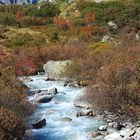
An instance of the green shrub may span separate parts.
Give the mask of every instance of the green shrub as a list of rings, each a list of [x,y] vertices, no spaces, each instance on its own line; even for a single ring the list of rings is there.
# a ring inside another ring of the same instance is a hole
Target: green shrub
[[[46,40],[44,37],[39,34],[34,34],[32,35],[28,33],[18,33],[8,38],[5,42],[6,47],[11,48],[15,48],[30,47],[35,47],[40,46],[45,44]]]
[[[21,27],[26,27],[37,26],[46,25],[47,22],[48,21],[41,18],[26,16],[23,17],[18,20],[17,21],[18,26]]]
[[[17,12],[18,11],[23,10],[25,8],[23,6],[19,5],[0,5],[0,12],[1,12],[5,13],[3,12],[10,13],[11,13],[15,15]]]
[[[11,13],[0,13],[1,17],[0,15],[0,24],[3,25],[16,25],[16,23],[15,16]]]
[[[43,17],[52,17],[58,14],[59,14],[59,10],[57,5],[52,3],[46,2],[36,5],[28,5],[25,10],[26,14],[30,16]],[[41,8],[38,8],[39,7]]]

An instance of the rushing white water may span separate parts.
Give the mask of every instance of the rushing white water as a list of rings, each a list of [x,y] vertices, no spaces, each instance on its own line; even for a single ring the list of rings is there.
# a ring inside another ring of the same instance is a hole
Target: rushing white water
[[[73,101],[76,95],[82,92],[83,92],[84,88],[68,87],[64,87],[64,82],[62,81],[45,81],[46,77],[37,75],[38,76],[32,76],[33,81],[31,82],[26,82],[25,84],[32,90],[39,90],[37,89],[43,90],[47,90],[53,87],[57,88],[58,90],[58,94],[54,96],[51,102],[43,104],[39,104],[35,113],[32,117],[35,118],[46,118],[47,122],[46,126],[40,129],[33,129],[33,140],[91,140],[89,139],[91,138],[87,137],[89,132],[95,130],[101,125],[102,121],[98,121],[101,120],[100,117],[92,117],[94,118],[86,117],[77,117],[73,114],[81,109],[75,107],[73,104]],[[64,122],[63,119],[65,117],[69,117],[73,120],[70,122]],[[37,95],[31,95],[33,96],[29,96],[29,101],[32,101],[35,97]]]

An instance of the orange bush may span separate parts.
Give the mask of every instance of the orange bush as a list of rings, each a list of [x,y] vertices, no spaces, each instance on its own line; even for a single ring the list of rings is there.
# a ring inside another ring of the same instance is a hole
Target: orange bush
[[[83,35],[85,37],[91,37],[95,32],[95,28],[96,30],[95,26],[84,26],[80,28],[80,32],[82,36]]]
[[[67,30],[69,27],[68,21],[66,19],[57,17],[54,17],[54,22],[60,29]]]
[[[88,23],[92,25],[96,23],[95,22],[96,18],[95,13],[91,12],[89,12],[85,15],[85,19],[86,23]]]

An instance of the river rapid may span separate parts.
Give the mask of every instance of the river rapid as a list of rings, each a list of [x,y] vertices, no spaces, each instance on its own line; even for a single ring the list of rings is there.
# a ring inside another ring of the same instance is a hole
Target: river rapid
[[[47,77],[43,75],[37,75],[35,76],[31,76],[32,81],[28,82],[24,82],[30,89],[32,91],[43,90],[47,90],[54,87],[57,88],[58,92],[49,103],[40,103],[37,107],[35,113],[31,116],[31,120],[36,120],[34,119],[41,118],[41,119],[45,118],[47,123],[46,126],[40,129],[33,129],[33,140],[92,140],[92,139],[88,137],[89,132],[92,131],[97,130],[98,127],[103,124],[102,120],[101,120],[100,116],[92,117],[86,117],[88,116],[82,117],[76,117],[75,113],[81,110],[81,108],[78,108],[74,106],[73,101],[74,99],[79,93],[84,92],[84,87],[64,87],[64,81],[46,81]],[[28,96],[28,100],[31,102],[37,97],[36,93],[35,95]],[[64,117],[68,117],[72,119],[72,121],[64,121]]]

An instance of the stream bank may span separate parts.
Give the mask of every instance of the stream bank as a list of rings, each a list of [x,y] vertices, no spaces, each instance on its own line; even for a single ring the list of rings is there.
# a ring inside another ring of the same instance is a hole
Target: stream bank
[[[35,92],[36,94],[28,96],[28,100],[33,103],[36,103],[39,99],[44,97],[45,93],[41,95],[42,94],[39,94],[43,91],[47,91],[50,89],[56,88],[57,90],[57,94],[53,95],[53,97],[49,102],[43,103],[38,103],[38,105],[35,114],[29,119],[31,120],[46,119],[46,125],[40,129],[32,129],[32,139],[35,140],[85,140],[89,140],[92,138],[88,138],[88,134],[90,131],[97,130],[103,123],[101,117],[102,116],[95,116],[93,117],[94,114],[92,114],[91,110],[87,110],[76,107],[75,107],[73,102],[77,95],[83,92],[84,92],[84,87],[74,87],[64,86],[64,81],[46,81],[47,77],[46,77],[42,75],[35,75],[37,76],[33,76],[29,77],[33,80],[27,80],[23,83],[26,84],[30,89],[30,93]],[[40,93],[36,93],[39,91],[40,91]],[[79,117],[78,115],[79,112]]]

